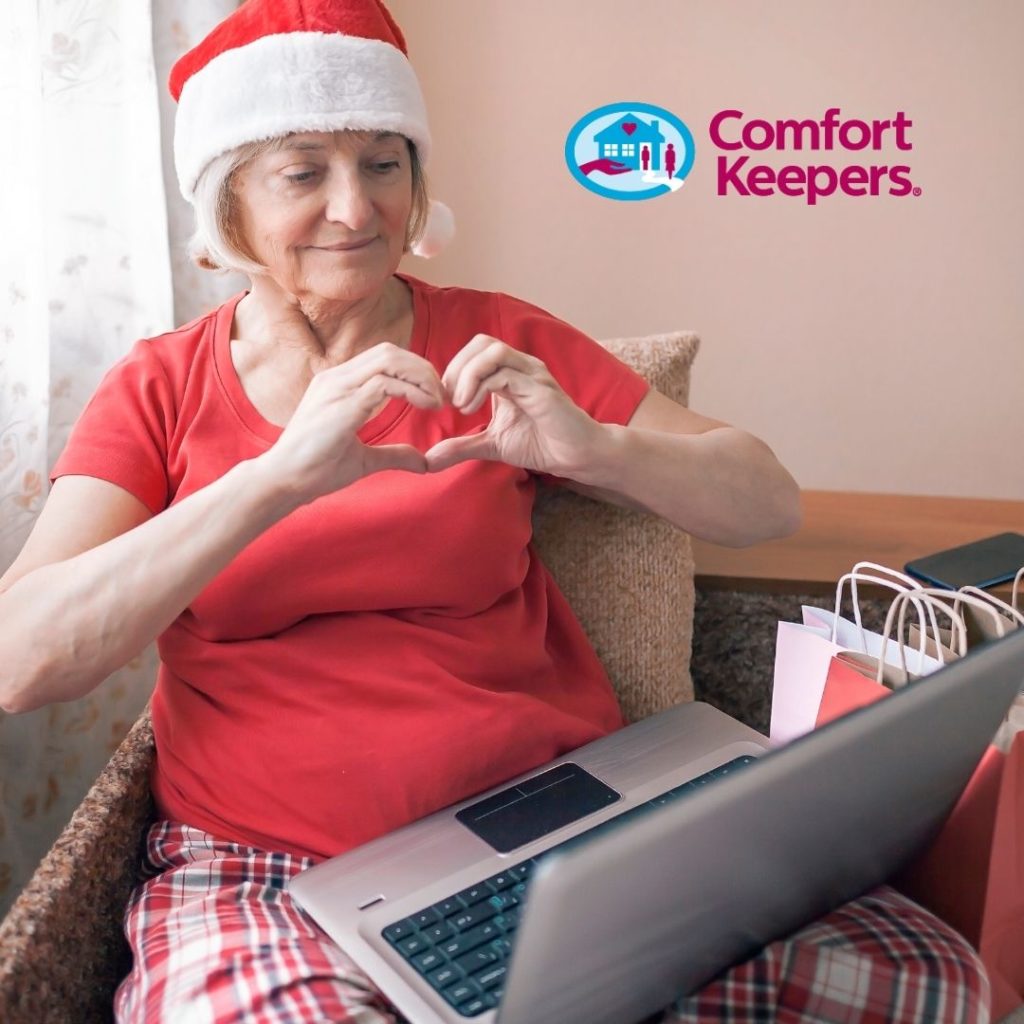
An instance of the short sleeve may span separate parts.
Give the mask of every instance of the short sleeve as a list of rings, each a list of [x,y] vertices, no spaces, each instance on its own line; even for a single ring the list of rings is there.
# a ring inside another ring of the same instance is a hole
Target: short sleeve
[[[108,370],[72,428],[64,449],[49,473],[51,485],[59,476],[86,475],[110,481],[130,492],[147,506],[154,515],[166,508],[169,500],[168,473],[167,469],[169,442],[175,423],[175,406],[171,387],[165,370],[148,342],[143,339]]]
[[[599,422],[626,425],[650,388],[649,381],[583,332],[542,309],[527,302],[502,293],[496,293],[503,341],[542,360],[563,389],[578,406]],[[549,474],[535,474],[546,483],[557,483],[562,479]]]

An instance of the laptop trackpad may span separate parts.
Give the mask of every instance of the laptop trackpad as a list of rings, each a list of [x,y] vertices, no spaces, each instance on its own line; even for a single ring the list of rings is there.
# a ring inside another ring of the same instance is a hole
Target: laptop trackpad
[[[455,818],[499,853],[506,853],[622,799],[620,794],[574,763],[564,763],[456,812]]]

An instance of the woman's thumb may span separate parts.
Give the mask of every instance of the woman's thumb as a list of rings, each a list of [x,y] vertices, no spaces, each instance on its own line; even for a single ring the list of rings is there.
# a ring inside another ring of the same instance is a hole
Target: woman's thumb
[[[473,459],[489,459],[493,457],[491,438],[485,431],[482,432],[446,439],[433,446],[425,454],[428,471],[433,472],[439,471],[461,462]]]
[[[367,475],[386,470],[401,470],[422,473],[427,472],[429,468],[424,454],[414,447],[406,444],[396,444],[396,445],[368,446],[364,458]]]

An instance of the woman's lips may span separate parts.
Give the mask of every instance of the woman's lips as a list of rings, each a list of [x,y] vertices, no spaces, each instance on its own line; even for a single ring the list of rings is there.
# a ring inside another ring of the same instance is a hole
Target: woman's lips
[[[352,251],[364,248],[376,240],[376,237],[358,243],[354,243],[341,244],[333,246],[323,247],[312,247],[323,251],[335,252],[346,251]]]

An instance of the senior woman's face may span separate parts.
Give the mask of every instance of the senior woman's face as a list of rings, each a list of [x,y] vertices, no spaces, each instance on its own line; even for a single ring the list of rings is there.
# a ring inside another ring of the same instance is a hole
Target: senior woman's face
[[[299,133],[289,136],[285,148],[262,154],[236,172],[234,187],[242,235],[255,257],[268,268],[275,281],[294,295],[310,294],[327,299],[356,299],[385,284],[401,260],[412,203],[412,173],[405,137],[392,133],[336,131]]]

